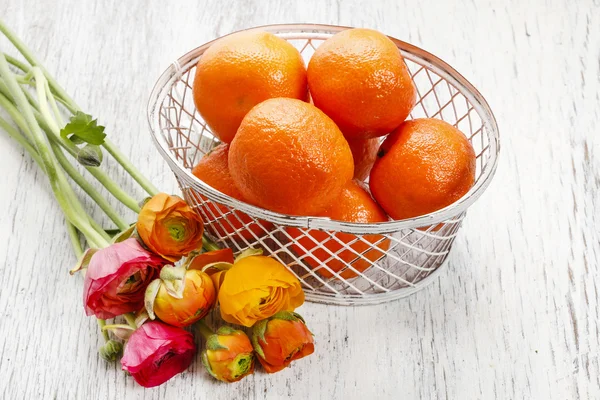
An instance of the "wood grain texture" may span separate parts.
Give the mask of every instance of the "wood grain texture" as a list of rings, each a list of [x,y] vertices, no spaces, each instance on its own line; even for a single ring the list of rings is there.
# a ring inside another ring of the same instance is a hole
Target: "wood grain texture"
[[[446,268],[437,282],[411,297],[379,306],[347,308],[307,304],[300,309],[316,337],[316,355],[297,362],[293,367],[271,377],[261,372],[236,384],[225,385],[208,378],[198,358],[190,370],[157,389],[141,389],[115,365],[100,360],[96,352],[101,340],[93,319],[85,318],[81,303],[82,277],[69,277],[67,271],[74,261],[60,211],[35,163],[5,134],[0,135],[0,188],[0,384],[1,399],[106,399],[237,398],[252,399],[477,399],[600,399],[600,134],[600,2],[588,0],[573,2],[547,0],[513,1],[339,1],[174,1],[80,1],[2,0],[0,16],[26,41],[83,107],[99,118],[116,144],[165,191],[175,190],[175,180],[149,139],[145,113],[147,97],[156,78],[176,57],[208,40],[241,28],[271,23],[309,22],[371,27],[417,45],[445,59],[481,90],[495,112],[503,139],[499,170],[489,190],[470,210]]]

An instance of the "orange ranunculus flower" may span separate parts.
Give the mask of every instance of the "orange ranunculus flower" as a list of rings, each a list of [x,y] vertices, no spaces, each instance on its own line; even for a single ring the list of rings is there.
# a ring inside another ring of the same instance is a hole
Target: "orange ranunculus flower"
[[[261,321],[253,327],[252,342],[259,361],[268,373],[272,373],[277,372],[290,365],[291,362],[309,355],[314,352],[314,343],[312,335],[306,326],[303,318],[297,313],[283,311],[278,313],[266,320]]]
[[[254,372],[254,353],[252,345],[249,338],[243,331],[237,330],[227,326],[222,326],[215,334],[207,336],[206,348],[202,354],[202,362],[209,373],[216,379],[226,382],[235,382]]]
[[[145,296],[145,307],[151,319],[156,317],[168,324],[179,327],[185,327],[205,317],[215,304],[217,295],[213,282],[207,274],[199,270],[186,270],[184,266],[177,267],[164,267],[159,278],[148,285]]]
[[[218,298],[220,305],[221,317],[228,322],[250,327],[258,321],[268,318],[281,311],[292,311],[304,303],[304,295],[299,280],[284,265],[272,258],[258,255],[252,255],[241,258],[239,256],[233,265],[225,274],[220,287]]]
[[[143,242],[151,251],[172,262],[176,261],[193,251],[201,248],[204,226],[200,216],[191,209],[184,200],[177,196],[169,195],[165,193],[159,193],[146,202],[139,213],[136,228],[139,236]]]

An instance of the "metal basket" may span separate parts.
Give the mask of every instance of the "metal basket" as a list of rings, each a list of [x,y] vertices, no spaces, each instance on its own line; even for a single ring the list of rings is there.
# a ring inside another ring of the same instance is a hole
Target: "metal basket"
[[[379,303],[406,296],[422,288],[432,281],[447,259],[468,207],[484,192],[495,172],[499,149],[499,135],[497,125],[489,106],[479,92],[452,67],[426,51],[391,37],[405,59],[418,93],[418,100],[409,118],[429,117],[443,119],[462,131],[473,145],[477,158],[476,182],[470,191],[452,205],[440,210],[417,218],[373,224],[344,223],[323,218],[290,216],[273,212],[244,203],[218,192],[192,175],[191,170],[203,156],[219,143],[196,110],[193,102],[192,87],[196,63],[212,42],[196,48],[173,63],[159,78],[149,99],[148,116],[152,136],[160,152],[174,173],[186,200],[204,219],[209,235],[219,244],[239,251],[249,247],[261,247],[268,254],[284,263],[301,281],[308,300],[321,303],[350,305]],[[302,25],[275,25],[253,28],[271,32],[287,40],[299,49],[307,63],[319,44],[345,27],[306,24]],[[327,266],[336,260],[343,263],[343,269],[335,272]]]

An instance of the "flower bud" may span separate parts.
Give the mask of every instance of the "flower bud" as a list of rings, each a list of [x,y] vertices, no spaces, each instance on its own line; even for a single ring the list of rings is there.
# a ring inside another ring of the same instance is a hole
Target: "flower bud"
[[[121,343],[114,340],[108,340],[99,350],[99,355],[105,360],[111,362],[117,360],[121,355],[123,351],[123,346]]]
[[[101,165],[103,159],[103,155],[101,150],[99,146],[90,144],[87,144],[77,152],[77,161],[81,164],[85,166],[93,167],[97,167]]]
[[[291,362],[309,355],[314,352],[314,343],[312,335],[306,326],[304,320],[299,314],[292,312],[282,311],[267,319],[259,322],[253,327],[252,342],[259,361],[268,373],[273,373],[281,370],[290,365]]]
[[[243,331],[237,330],[227,326],[223,326],[217,330],[215,334],[208,336],[205,349],[202,354],[202,361],[209,374],[219,380],[226,382],[235,382],[254,372],[254,357],[252,345],[249,338]]]
[[[145,307],[151,319],[157,317],[164,322],[177,327],[185,327],[203,318],[211,310],[215,303],[217,295],[211,278],[205,273],[199,270],[186,270],[184,266],[162,268],[160,278],[152,282],[147,288],[145,298]]]

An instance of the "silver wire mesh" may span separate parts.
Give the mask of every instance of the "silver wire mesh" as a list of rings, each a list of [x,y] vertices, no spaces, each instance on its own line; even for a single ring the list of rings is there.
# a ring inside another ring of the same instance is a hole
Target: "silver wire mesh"
[[[203,46],[188,54],[188,61],[185,65],[175,64],[172,68],[172,79],[157,93],[156,104],[151,104],[150,115],[156,114],[157,143],[171,165],[187,202],[202,216],[209,234],[219,245],[231,247],[235,252],[251,247],[260,247],[268,254],[285,264],[301,281],[308,300],[336,304],[373,304],[405,296],[425,286],[446,261],[466,212],[458,208],[448,219],[423,227],[413,227],[380,234],[354,234],[334,224],[331,229],[317,229],[292,223],[253,212],[243,212],[236,208],[211,199],[211,190],[188,173],[204,155],[219,143],[196,110],[193,102],[192,89],[196,62],[207,46]],[[418,93],[418,100],[409,118],[429,117],[442,119],[454,125],[465,134],[474,147],[477,158],[476,184],[481,179],[491,179],[492,173],[482,174],[491,158],[495,168],[496,156],[490,157],[490,139],[497,140],[497,127],[486,126],[480,114],[461,90],[449,80],[435,72],[430,60],[421,59],[412,52],[408,53],[400,46]],[[300,27],[277,26],[272,31],[286,39],[299,49],[307,62],[321,42],[341,28],[320,27],[312,30]]]

